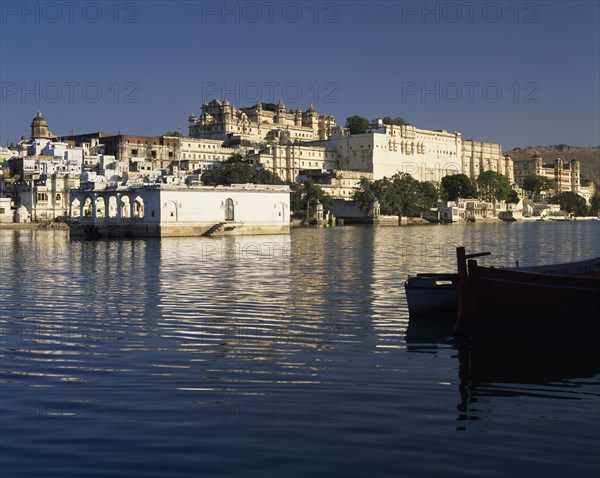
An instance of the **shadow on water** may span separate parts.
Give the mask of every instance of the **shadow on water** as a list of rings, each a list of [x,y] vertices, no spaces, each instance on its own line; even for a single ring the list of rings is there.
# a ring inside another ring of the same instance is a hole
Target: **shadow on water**
[[[592,377],[600,372],[600,353],[596,342],[586,337],[564,339],[552,337],[526,340],[517,338],[497,340],[492,339],[456,341],[459,363],[459,374],[462,383],[472,388],[485,383],[541,384],[577,378]]]
[[[495,402],[506,398],[527,403],[533,399],[568,401],[590,399],[590,392],[586,385],[597,383],[594,378],[600,371],[600,354],[595,341],[585,337],[577,339],[546,338],[536,339],[470,340],[458,341],[454,344],[458,348],[460,402],[457,407],[459,421],[482,420],[486,414],[486,403]]]
[[[453,320],[411,318],[406,333],[407,351],[420,352],[427,347],[452,344],[457,353],[460,402],[457,406],[458,420],[479,420],[484,417],[479,412],[477,402],[503,398],[582,399],[577,393],[580,383],[595,383],[594,379],[600,372],[600,350],[594,337],[584,336],[521,338],[522,337],[474,339],[452,339]],[[566,395],[560,386],[568,385],[575,393]]]
[[[410,350],[411,344],[420,343],[436,344],[441,343],[447,344],[453,342],[453,331],[455,320],[451,317],[420,317],[418,318],[410,317],[405,338],[408,347]]]

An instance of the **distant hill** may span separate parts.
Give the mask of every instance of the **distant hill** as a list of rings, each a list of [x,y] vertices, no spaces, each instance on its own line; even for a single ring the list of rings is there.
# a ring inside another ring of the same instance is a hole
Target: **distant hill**
[[[559,144],[560,145],[536,146],[530,146],[522,148],[518,148],[505,152],[514,160],[519,160],[530,159],[535,153],[542,157],[544,163],[553,163],[557,158],[561,158],[565,161],[569,161],[573,159],[579,159],[581,166],[581,175],[582,179],[592,180],[600,188],[600,146],[592,147],[582,147]]]

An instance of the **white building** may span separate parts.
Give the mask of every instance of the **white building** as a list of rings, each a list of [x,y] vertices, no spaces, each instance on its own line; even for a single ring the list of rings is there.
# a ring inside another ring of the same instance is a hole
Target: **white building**
[[[239,109],[232,105],[225,99],[222,103],[215,98],[210,103],[204,102],[200,116],[191,115],[188,120],[190,137],[224,140],[260,142],[267,140],[281,132],[285,132],[291,141],[297,141],[325,140],[329,136],[331,128],[335,126],[335,117],[319,115],[311,104],[307,111],[303,112],[299,109],[289,113],[281,100],[274,111],[265,110],[261,102],[249,108]]]
[[[153,185],[138,187],[119,187],[94,190],[79,189],[71,191],[70,219],[72,235],[105,236],[196,236],[262,234],[288,234],[290,229],[290,195],[288,186],[242,185],[207,187],[192,187],[165,185]]]
[[[274,172],[282,179],[286,181],[295,182],[299,179],[299,176],[309,171],[324,172],[338,169],[338,163],[335,151],[325,147],[304,145],[300,144],[282,144],[272,143],[260,151],[251,154],[250,159],[251,163],[262,166],[265,169]]]
[[[506,203],[500,203],[488,202],[475,199],[461,199],[457,201],[442,201],[437,204],[437,222],[450,223],[464,221],[475,221],[483,219],[496,219],[501,211],[507,211]]]
[[[70,148],[67,143],[58,142],[45,138],[35,138],[27,145],[25,150],[28,155],[8,160],[12,163],[11,173],[19,177],[19,181],[10,185],[11,192],[17,204],[25,206],[33,221],[49,221],[66,217],[69,205],[69,189],[79,186],[79,178],[83,169],[84,152],[82,148]]]
[[[492,170],[507,175],[512,183],[512,165],[503,157],[501,144],[463,141],[459,132],[450,133],[444,130],[422,130],[409,125],[398,126],[394,125],[385,125],[377,119],[364,134],[350,134],[346,128],[335,128],[328,141],[314,143],[336,152],[338,169],[371,172],[375,180],[393,176],[397,173],[410,173],[416,180],[438,182],[446,175],[463,173],[474,179],[483,171]]]
[[[542,157],[536,154],[531,159],[527,160],[514,161],[514,170],[515,180],[520,187],[523,188],[525,179],[531,175],[541,176],[554,181],[556,186],[555,190],[545,192],[546,197],[563,192],[573,192],[581,196],[590,204],[595,191],[595,185],[590,182],[588,186],[583,186],[581,180],[581,170],[579,161],[575,159],[567,162],[558,157],[553,164],[544,164]]]
[[[14,213],[11,208],[11,198],[0,198],[0,223],[8,223],[13,222]]]

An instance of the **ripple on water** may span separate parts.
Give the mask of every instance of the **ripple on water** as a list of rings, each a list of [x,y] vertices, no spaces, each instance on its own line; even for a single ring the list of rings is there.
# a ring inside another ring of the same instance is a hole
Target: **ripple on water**
[[[0,231],[3,258],[1,266],[0,364],[2,469],[10,476],[105,476],[109,474],[136,476],[210,476],[330,474],[336,476],[406,475],[411,476],[593,476],[598,474],[599,362],[594,344],[544,343],[522,349],[519,344],[493,343],[477,348],[454,344],[448,326],[409,321],[403,283],[407,274],[454,270],[454,245],[465,244],[471,251],[492,250],[495,265],[551,263],[598,255],[598,223],[546,224],[542,223],[395,228],[350,227],[294,230],[290,236],[195,239],[70,241],[61,231]]]

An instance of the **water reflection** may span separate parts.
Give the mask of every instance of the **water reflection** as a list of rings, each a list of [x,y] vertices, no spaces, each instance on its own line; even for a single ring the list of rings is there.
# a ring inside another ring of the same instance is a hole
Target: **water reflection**
[[[229,477],[269,465],[278,476],[288,471],[274,465],[285,457],[297,470],[366,475],[378,467],[390,474],[443,474],[447,462],[462,462],[481,451],[486,459],[474,472],[482,474],[503,448],[459,450],[455,435],[457,420],[489,426],[484,432],[508,431],[512,442],[523,444],[540,436],[535,426],[522,436],[518,425],[497,414],[492,419],[484,412],[492,406],[521,406],[528,399],[551,415],[576,413],[554,397],[575,399],[584,414],[597,404],[597,365],[584,348],[571,357],[562,343],[546,346],[531,358],[518,354],[512,343],[476,348],[453,343],[450,324],[409,321],[403,286],[407,274],[454,270],[454,245],[468,243],[470,250],[495,249],[494,264],[505,265],[517,256],[522,263],[547,262],[556,251],[551,232],[571,239],[561,253],[586,257],[598,254],[597,225],[570,224],[570,236],[558,225],[517,224],[390,228],[349,227],[293,230],[290,236],[231,237],[223,239],[177,238],[158,240],[70,240],[63,231],[0,231],[2,312],[0,317],[3,471],[40,476],[47,469],[59,470],[55,476],[79,476],[82,468],[140,476],[154,470],[136,468],[136,463],[181,463],[185,477],[229,461],[231,456],[245,456],[243,467],[230,470]],[[68,461],[48,451],[35,463],[24,450],[45,448],[49,442],[69,451]],[[573,448],[589,447],[589,424],[573,424]],[[549,423],[544,433],[557,435],[564,423]],[[437,461],[426,457],[434,442]],[[559,353],[560,361],[547,360],[548,353]],[[119,457],[112,466],[105,457]]]
[[[179,390],[203,392],[200,401],[221,398],[206,392],[226,390],[230,394],[266,394],[265,384],[317,384],[323,380],[321,376],[327,369],[326,361],[315,359],[319,351],[358,350],[371,346],[373,331],[373,258],[372,235],[368,229],[356,235],[341,229],[335,239],[338,248],[330,250],[331,243],[321,235],[307,235],[302,243],[292,243],[289,236],[235,237],[219,240],[174,239],[162,242],[158,263],[159,290],[157,296],[157,307],[160,311],[159,332],[162,338],[170,340],[177,350],[191,356],[192,367],[200,372],[195,380],[177,384]],[[214,386],[216,376],[220,385]]]
[[[490,409],[495,399],[515,398],[524,397],[529,398],[581,400],[600,395],[587,389],[581,391],[582,385],[599,385],[597,377],[600,372],[600,353],[595,338],[582,336],[578,337],[558,338],[541,337],[524,339],[518,338],[504,338],[500,340],[491,338],[465,339],[453,340],[452,335],[453,321],[446,318],[411,319],[406,333],[407,351],[415,353],[436,353],[439,347],[451,345],[455,349],[458,360],[458,387],[460,401],[457,407],[457,421],[480,420],[490,417]]]
[[[410,317],[405,338],[408,345],[408,350],[412,349],[410,344],[419,344],[428,343],[432,344],[443,343],[453,343],[453,332],[455,319],[451,317],[426,317],[418,318]]]
[[[505,396],[514,396],[531,393],[527,388],[503,389],[503,384],[520,384],[539,385],[581,378],[591,378],[600,372],[600,353],[593,339],[586,337],[559,339],[546,337],[532,340],[514,339],[505,339],[501,341],[491,339],[457,341],[459,364],[459,375],[465,399],[476,395],[497,394]]]

